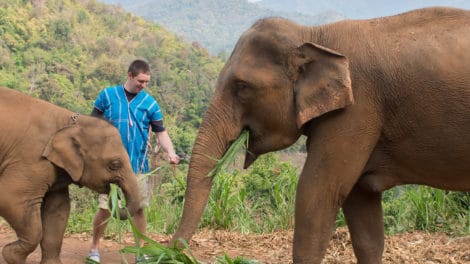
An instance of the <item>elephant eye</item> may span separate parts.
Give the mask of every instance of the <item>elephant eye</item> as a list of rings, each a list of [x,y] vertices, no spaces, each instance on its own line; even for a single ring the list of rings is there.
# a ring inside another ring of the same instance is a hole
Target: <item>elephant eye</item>
[[[252,96],[253,90],[249,84],[243,81],[236,81],[235,83],[234,92],[235,94],[242,102],[247,100]]]
[[[108,165],[108,167],[109,169],[115,171],[113,170],[118,170],[122,168],[122,162],[119,160],[113,160],[115,161],[111,161]]]
[[[244,81],[241,81],[239,80],[235,82],[236,85],[238,89],[245,89],[249,87],[249,84]]]

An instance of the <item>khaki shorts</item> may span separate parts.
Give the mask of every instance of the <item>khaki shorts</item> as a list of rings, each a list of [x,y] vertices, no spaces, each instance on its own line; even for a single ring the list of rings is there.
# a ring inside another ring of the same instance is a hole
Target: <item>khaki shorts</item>
[[[140,175],[137,175],[138,184],[141,198],[140,208],[145,208],[149,206],[149,204],[151,197],[151,187],[149,183],[149,177],[146,175],[138,174]],[[98,206],[99,208],[109,210],[108,203],[108,195],[106,194],[99,194],[98,197]]]

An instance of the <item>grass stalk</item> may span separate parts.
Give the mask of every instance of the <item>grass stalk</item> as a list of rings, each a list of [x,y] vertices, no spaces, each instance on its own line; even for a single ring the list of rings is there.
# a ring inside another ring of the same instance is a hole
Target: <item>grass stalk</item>
[[[243,130],[239,137],[236,139],[225,153],[221,159],[217,160],[215,167],[211,170],[207,176],[210,177],[216,176],[219,172],[223,170],[229,163],[233,163],[236,159],[236,155],[240,152],[240,150],[244,148],[247,149],[248,146],[249,132],[248,130]]]

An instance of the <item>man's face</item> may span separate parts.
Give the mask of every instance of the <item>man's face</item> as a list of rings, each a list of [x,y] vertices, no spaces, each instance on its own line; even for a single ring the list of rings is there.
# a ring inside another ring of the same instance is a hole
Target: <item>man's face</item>
[[[131,73],[128,73],[128,83],[130,84],[129,87],[127,87],[131,93],[137,93],[144,89],[148,84],[150,80],[150,74],[140,73],[137,76],[133,77]]]

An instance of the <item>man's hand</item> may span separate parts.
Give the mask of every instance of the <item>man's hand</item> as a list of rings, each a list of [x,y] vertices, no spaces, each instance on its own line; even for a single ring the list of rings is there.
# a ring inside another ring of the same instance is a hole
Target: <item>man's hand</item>
[[[178,155],[176,154],[174,149],[173,144],[166,130],[159,132],[156,133],[156,135],[157,139],[160,145],[163,149],[168,155],[168,160],[170,164],[178,164],[180,159]]]
[[[180,159],[178,155],[174,153],[170,154],[168,154],[168,159],[170,164],[178,164]]]

